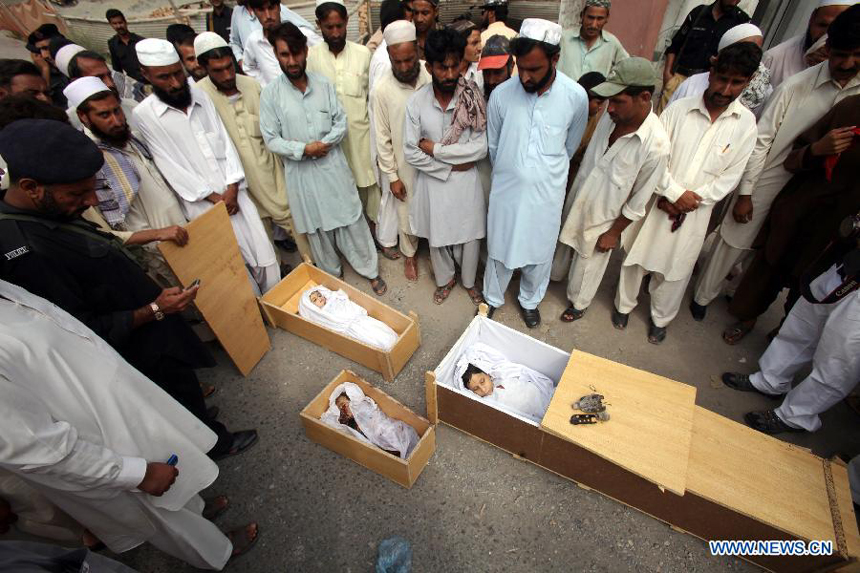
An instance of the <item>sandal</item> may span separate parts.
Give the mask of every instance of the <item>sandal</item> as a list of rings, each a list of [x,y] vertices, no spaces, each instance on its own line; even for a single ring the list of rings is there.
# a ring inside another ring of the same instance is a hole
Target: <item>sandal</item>
[[[435,304],[440,305],[445,302],[445,301],[449,296],[456,283],[455,279],[452,279],[449,283],[441,287],[437,287],[435,291],[433,296],[433,300]]]
[[[389,260],[399,260],[401,256],[399,251],[396,248],[380,246],[380,251],[383,256],[384,257]]]
[[[387,285],[385,281],[380,277],[371,280],[370,285],[374,293],[378,296],[384,295],[387,291]]]
[[[205,386],[201,385],[201,389],[203,394],[204,399],[212,397],[217,391],[217,386],[211,385]]]
[[[253,522],[247,525],[225,533],[233,545],[233,550],[229,561],[231,561],[247,553],[255,544],[259,538],[260,534],[260,529],[257,523]],[[253,529],[253,533],[249,533],[249,529]]]
[[[751,324],[742,322],[738,322],[724,330],[722,337],[725,343],[729,345],[734,345],[741,341],[746,335],[753,330],[755,323]]]
[[[210,458],[214,461],[218,461],[228,457],[240,454],[246,451],[258,442],[258,434],[256,430],[245,430],[243,431],[233,432],[233,436],[234,440],[233,445],[230,449],[224,452],[215,454],[210,454]]]
[[[202,516],[209,521],[213,521],[225,512],[230,506],[229,499],[224,495],[220,495],[213,498],[205,500],[204,508],[202,512]]]
[[[576,309],[572,304],[561,314],[560,320],[567,323],[575,321],[581,319],[584,315],[586,311]]]
[[[471,300],[476,306],[481,304],[485,302],[484,298],[481,291],[476,287],[468,288],[466,290]]]

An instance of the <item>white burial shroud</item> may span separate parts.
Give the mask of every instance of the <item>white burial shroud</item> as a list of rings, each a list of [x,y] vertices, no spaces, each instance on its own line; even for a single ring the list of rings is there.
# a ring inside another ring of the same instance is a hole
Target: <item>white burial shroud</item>
[[[501,405],[536,422],[542,419],[551,401],[555,385],[553,381],[541,373],[526,366],[509,361],[502,353],[486,344],[478,342],[466,348],[456,364],[455,375],[461,389],[470,392],[463,382],[462,377],[470,363],[474,365],[490,376],[494,387],[493,393],[480,399],[489,402],[497,402]]]
[[[298,308],[300,316],[310,321],[384,351],[388,351],[394,346],[398,336],[394,330],[384,323],[368,315],[366,309],[349,300],[348,295],[342,290],[332,291],[324,286],[316,286],[305,291],[300,298]],[[310,295],[315,290],[325,297],[327,303],[321,308],[317,307],[310,299]]]
[[[325,424],[385,450],[399,452],[402,459],[406,459],[420,440],[414,428],[402,421],[393,419],[380,410],[373,399],[366,396],[358,385],[350,382],[345,382],[334,389],[329,398],[329,409],[321,415],[320,420]],[[349,407],[361,433],[339,422],[340,411],[335,402],[342,393],[346,393],[350,401]]]

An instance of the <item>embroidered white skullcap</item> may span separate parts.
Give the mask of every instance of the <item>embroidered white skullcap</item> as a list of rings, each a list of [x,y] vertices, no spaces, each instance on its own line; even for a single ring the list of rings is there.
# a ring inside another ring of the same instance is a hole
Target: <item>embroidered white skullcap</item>
[[[399,20],[389,24],[385,29],[383,33],[383,37],[387,45],[390,46],[403,43],[416,41],[416,29],[414,23],[404,20]]]
[[[721,51],[728,46],[738,42],[748,37],[763,36],[762,31],[756,25],[749,23],[745,23],[733,27],[726,31],[721,38],[718,45],[718,51]]]
[[[858,0],[819,0],[818,8],[826,7],[831,6],[846,6],[850,7],[858,3]]]
[[[79,105],[93,95],[101,92],[112,91],[103,82],[100,78],[92,76],[86,76],[73,80],[62,92],[66,96],[68,103],[69,109],[77,109]]]
[[[531,39],[553,45],[559,45],[562,35],[562,27],[558,24],[543,19],[533,18],[528,18],[523,20],[519,33],[519,37]]]
[[[68,66],[74,56],[79,53],[87,50],[83,46],[72,44],[67,44],[58,50],[54,59],[56,66],[61,73],[67,77],[69,77],[69,73]]]
[[[324,4],[331,3],[340,5],[345,7],[343,0],[316,0],[315,4],[317,8],[318,7]]]
[[[194,46],[195,56],[197,57],[213,49],[229,47],[227,42],[217,33],[207,31],[197,35],[194,40]]]
[[[164,39],[152,38],[147,38],[138,42],[135,47],[138,58],[139,64],[145,66],[168,66],[179,62],[179,56],[172,43]]]

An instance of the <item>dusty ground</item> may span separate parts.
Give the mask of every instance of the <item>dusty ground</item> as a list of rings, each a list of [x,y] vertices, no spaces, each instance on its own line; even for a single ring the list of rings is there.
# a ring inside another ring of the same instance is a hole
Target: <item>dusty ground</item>
[[[262,439],[252,451],[221,463],[221,476],[209,493],[227,493],[234,505],[219,521],[226,529],[255,519],[261,525],[261,538],[253,552],[227,567],[234,572],[310,571],[351,572],[372,570],[378,542],[391,535],[400,534],[412,543],[416,572],[443,571],[751,571],[756,568],[739,560],[711,557],[704,543],[625,506],[605,498],[442,424],[438,429],[436,453],[415,486],[409,491],[307,440],[297,414],[341,369],[352,369],[419,413],[425,412],[423,374],[435,367],[473,317],[474,308],[461,288],[441,307],[434,306],[428,259],[423,252],[419,283],[407,283],[402,274],[402,263],[380,259],[382,272],[391,287],[382,301],[402,311],[414,310],[420,317],[423,344],[394,382],[387,384],[377,374],[284,331],[270,330],[273,348],[246,380],[239,375],[223,352],[218,351],[219,367],[201,373],[201,378],[220,387],[211,403],[221,406],[221,418],[231,429],[258,428]],[[773,406],[768,399],[712,386],[712,378],[727,370],[754,371],[756,360],[766,346],[765,333],[778,324],[781,308],[773,307],[750,337],[734,348],[721,343],[720,332],[730,320],[723,299],[714,302],[704,323],[695,323],[684,308],[670,327],[667,342],[658,347],[646,343],[647,295],[643,295],[626,332],[614,331],[609,320],[619,264],[615,259],[585,319],[572,325],[557,321],[566,304],[563,285],[553,284],[541,308],[545,323],[528,334],[562,349],[580,349],[698,387],[698,404],[738,421],[746,411]],[[815,434],[791,434],[784,437],[825,457],[837,452],[860,453],[856,414],[841,403],[823,416],[824,428]],[[143,573],[184,572],[192,569],[150,548],[144,546],[119,558]],[[508,304],[496,314],[496,320],[525,332],[515,301],[516,281],[508,292]],[[0,36],[0,57],[25,57],[21,43]],[[370,293],[367,282],[347,269],[346,281]]]

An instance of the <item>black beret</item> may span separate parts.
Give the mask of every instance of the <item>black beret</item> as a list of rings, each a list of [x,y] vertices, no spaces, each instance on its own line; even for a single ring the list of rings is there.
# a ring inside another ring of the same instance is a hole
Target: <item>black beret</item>
[[[11,177],[15,179],[30,178],[44,184],[60,184],[77,182],[94,176],[104,164],[103,154],[91,139],[68,124],[59,121],[39,119],[22,119],[13,122],[0,131],[0,154],[5,160]]]

